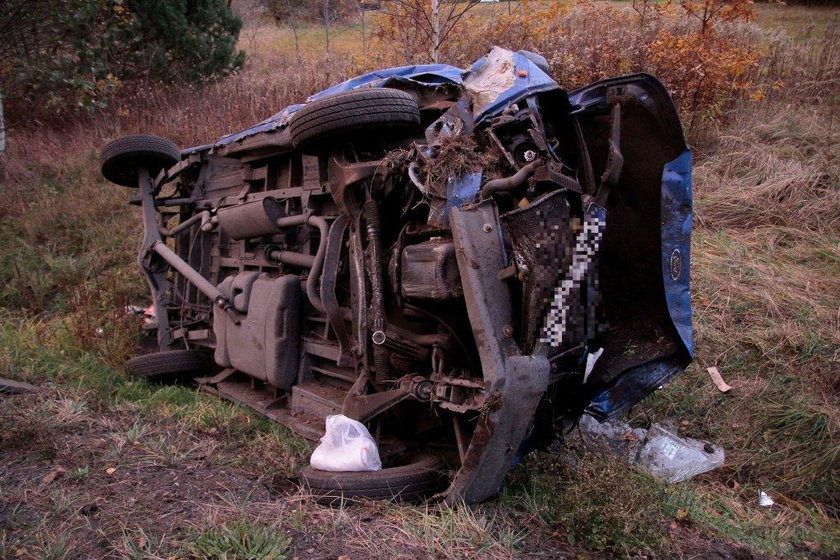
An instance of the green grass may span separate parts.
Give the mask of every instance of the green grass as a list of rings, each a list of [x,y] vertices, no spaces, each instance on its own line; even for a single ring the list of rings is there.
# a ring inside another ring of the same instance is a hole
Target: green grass
[[[742,487],[737,490],[723,490],[719,487],[693,482],[687,489],[677,493],[672,503],[687,513],[686,519],[709,535],[740,543],[762,553],[791,558],[807,556],[810,548],[808,543],[817,543],[822,551],[829,554],[840,549],[840,538],[834,521],[814,509],[796,508],[787,509],[778,505],[769,509],[759,508],[757,504],[759,489],[767,490],[758,485]]]
[[[200,392],[188,385],[161,385],[127,378],[122,370],[106,363],[94,353],[83,351],[73,346],[73,342],[55,333],[64,327],[60,317],[51,321],[39,318],[28,318],[12,314],[3,314],[0,324],[0,364],[6,376],[40,386],[49,385],[67,388],[92,406],[101,408],[127,403],[135,403],[145,418],[166,417],[175,419],[185,430],[197,430],[222,437],[233,445],[276,445],[275,457],[293,460],[296,465],[299,457],[308,451],[308,444],[291,434],[289,430],[253,413],[246,409]],[[134,439],[138,435],[129,433],[127,439]]]
[[[578,457],[575,468],[565,464],[556,456],[537,453],[523,467],[515,471],[502,498],[502,503],[515,509],[520,509],[563,534],[570,544],[580,543],[589,549],[628,555],[641,550],[651,550],[659,554],[675,553],[668,538],[667,518],[664,508],[667,496],[665,486],[655,481],[647,474],[628,467],[617,459],[585,453]]]
[[[67,476],[72,480],[82,482],[87,479],[91,472],[89,467],[85,466],[72,469],[67,472]]]
[[[840,533],[835,522],[818,509],[799,506],[766,509],[758,507],[758,490],[763,489],[777,495],[765,485],[751,484],[732,488],[704,477],[677,485],[668,485],[657,482],[646,473],[628,467],[615,459],[587,454],[579,455],[577,466],[573,467],[558,460],[555,455],[536,454],[513,472],[501,497],[500,505],[511,509],[533,532],[540,525],[572,543],[622,556],[645,550],[667,557],[688,553],[695,544],[681,542],[679,529],[702,534],[708,539],[738,543],[761,553],[791,558],[804,557],[814,545],[827,554],[840,549]]]
[[[182,550],[184,557],[199,560],[284,560],[288,557],[287,550],[291,540],[273,527],[263,524],[240,520],[215,527],[202,529],[188,536]]]

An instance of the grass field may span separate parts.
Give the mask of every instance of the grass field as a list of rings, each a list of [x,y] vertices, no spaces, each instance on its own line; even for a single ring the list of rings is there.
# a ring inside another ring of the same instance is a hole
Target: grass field
[[[760,79],[773,84],[761,95],[736,98],[714,119],[699,119],[688,135],[695,152],[696,211],[692,279],[698,359],[685,373],[631,414],[632,422],[673,420],[684,434],[722,443],[728,455],[724,468],[669,487],[605,458],[589,457],[573,472],[550,453],[538,453],[513,471],[500,499],[477,507],[436,508],[366,503],[331,509],[315,505],[295,483],[295,472],[308,458],[308,445],[285,429],[186,386],[164,387],[127,379],[119,367],[132,353],[139,325],[122,311],[126,304],[146,304],[148,295],[134,263],[140,228],[138,212],[125,204],[130,192],[107,183],[97,174],[98,149],[109,139],[137,131],[169,136],[183,146],[203,143],[258,121],[311,93],[369,67],[370,34],[362,45],[361,21],[332,30],[330,54],[323,52],[323,31],[315,25],[300,29],[300,57],[296,56],[292,33],[256,16],[249,2],[238,3],[247,16],[240,40],[250,59],[242,73],[208,86],[152,87],[115,101],[108,110],[52,129],[12,129],[2,171],[0,238],[0,375],[38,385],[38,394],[0,399],[0,558],[224,558],[353,558],[435,558],[584,557],[643,555],[650,557],[836,557],[840,552],[840,117],[840,9],[756,5],[757,20],[737,32],[761,35]],[[734,389],[726,395],[717,392],[705,371],[716,365]],[[477,23],[508,13],[506,3],[478,6]],[[758,490],[768,491],[777,504],[768,510],[757,506]]]

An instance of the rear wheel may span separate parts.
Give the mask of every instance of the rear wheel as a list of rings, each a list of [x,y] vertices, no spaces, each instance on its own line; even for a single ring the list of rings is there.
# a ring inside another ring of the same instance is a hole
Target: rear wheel
[[[195,376],[207,373],[210,367],[208,356],[205,352],[196,350],[170,350],[135,357],[125,362],[125,369],[128,374],[133,377],[151,380],[159,380],[163,379]]]
[[[301,481],[313,496],[316,502],[327,505],[338,503],[343,499],[363,498],[367,499],[406,502],[417,502],[422,501],[441,489],[443,477],[442,472],[443,462],[439,457],[428,454],[412,456],[404,465],[383,469],[379,471],[349,472],[329,472],[306,467],[301,472]]]
[[[171,166],[180,161],[180,151],[175,143],[165,138],[151,135],[131,135],[110,142],[102,150],[100,160],[102,175],[109,181],[122,186],[137,187],[140,168],[146,167],[152,179],[162,170]]]
[[[416,101],[411,95],[400,90],[384,88],[373,88],[340,93],[310,102],[292,115],[289,124],[289,130],[292,143],[296,148],[306,150],[327,150],[337,144],[365,138],[374,140],[383,137],[397,137],[419,130],[420,121],[420,112]]]

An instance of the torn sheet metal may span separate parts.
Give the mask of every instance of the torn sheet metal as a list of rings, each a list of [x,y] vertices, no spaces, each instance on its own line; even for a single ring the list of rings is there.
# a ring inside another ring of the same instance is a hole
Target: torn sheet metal
[[[448,84],[460,84],[463,71],[455,67],[443,64],[428,64],[426,65],[414,65],[374,71],[348,80],[312,95],[308,100],[312,101],[326,96],[363,87],[392,87],[397,83],[411,84],[427,87],[436,87]]]
[[[446,85],[459,86],[471,77],[491,71],[499,66],[488,55],[477,62],[467,71],[445,64],[414,65],[374,71],[348,80],[310,96],[307,101],[316,100],[334,94],[361,88],[378,88],[407,86],[432,89]],[[496,84],[505,88],[497,87],[496,96],[492,97],[489,92],[484,96],[481,111],[476,113],[478,122],[497,115],[509,106],[535,93],[561,88],[533,60],[521,52],[513,53],[495,47],[492,52],[503,51],[510,54],[510,65],[505,70],[505,78]],[[288,107],[252,127],[223,137],[215,143],[214,147],[228,145],[259,133],[275,131],[286,126],[291,115],[304,105],[296,104]]]
[[[623,373],[613,385],[595,395],[586,409],[587,413],[600,420],[609,419],[619,416],[650,393],[661,386],[675,375],[685,369],[684,361],[677,356],[670,357],[644,364]]]
[[[481,186],[483,175],[481,171],[476,173],[468,173],[456,179],[453,176],[447,183],[447,202],[446,215],[452,207],[459,207],[467,203],[474,202]]]
[[[459,207],[475,201],[481,187],[483,172],[467,173],[459,177],[451,176],[446,185],[446,199],[435,197],[430,201],[430,213],[428,223],[436,227],[449,227],[450,210],[455,207]]]

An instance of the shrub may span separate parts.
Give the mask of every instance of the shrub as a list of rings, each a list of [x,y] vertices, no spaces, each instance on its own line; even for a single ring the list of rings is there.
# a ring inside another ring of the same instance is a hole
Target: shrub
[[[751,14],[742,7],[716,12],[718,19],[696,19],[699,2],[685,2],[685,8],[657,5],[644,1],[634,2],[635,9],[599,4],[554,2],[543,4],[533,4],[524,0],[511,14],[494,14],[490,20],[475,16],[458,24],[458,30],[443,48],[443,61],[464,67],[496,45],[515,50],[525,49],[540,52],[548,61],[553,75],[564,87],[571,88],[609,77],[638,72],[650,72],[663,80],[683,113],[700,116],[720,116],[730,101],[754,95],[761,90],[755,79],[755,71],[764,50],[758,46],[758,33],[744,31]],[[376,22],[375,36],[380,43],[369,56],[381,64],[386,62],[394,64],[424,62],[425,52],[402,34],[392,20],[381,19]]]
[[[235,45],[241,25],[224,0],[14,0],[5,6],[0,18],[5,40],[0,48],[0,87],[7,100],[7,123],[11,126],[25,119],[65,116],[82,108],[103,107],[114,93],[128,82],[145,81],[195,81],[223,75],[243,65],[244,53],[236,52]]]

